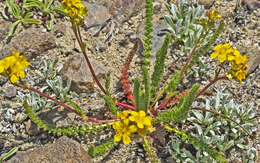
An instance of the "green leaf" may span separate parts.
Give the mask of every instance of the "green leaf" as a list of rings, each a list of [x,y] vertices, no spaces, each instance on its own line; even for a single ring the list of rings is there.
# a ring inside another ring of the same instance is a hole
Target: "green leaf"
[[[29,9],[33,7],[36,7],[40,9],[41,10],[45,9],[44,8],[44,3],[38,0],[27,0],[26,3],[23,4],[23,8]]]
[[[159,113],[157,118],[152,120],[157,121],[168,121],[179,122],[186,119],[189,111],[195,98],[197,90],[199,89],[199,84],[194,84],[189,92],[189,93],[184,99],[183,95],[181,99],[179,105],[173,109],[169,110],[166,112],[161,114]]]
[[[1,158],[0,159],[0,163],[3,163],[1,162],[7,159],[17,152],[19,148],[20,147],[15,147],[13,148],[6,154]]]
[[[105,85],[106,91],[106,95],[109,96],[110,96],[110,77],[107,77],[106,80]]]
[[[53,2],[53,0],[46,0],[44,1],[48,2],[46,8],[49,9]]]
[[[17,26],[21,21],[22,20],[17,20],[16,22],[12,23],[11,27],[10,28],[8,33],[8,37],[12,36]]]
[[[151,94],[151,87],[150,78],[148,70],[149,69],[145,66],[142,67],[143,77],[145,90],[144,99],[144,104],[145,104],[144,108],[142,108],[146,113],[147,111],[147,110],[150,104]]]
[[[92,157],[96,157],[105,155],[105,154],[111,150],[114,146],[118,144],[118,143],[113,140],[115,139],[110,139],[109,141],[103,144],[96,146],[93,145],[89,147],[88,152],[88,154]]]
[[[137,78],[135,78],[134,83],[134,87],[133,94],[135,99],[137,111],[140,111],[141,107],[140,109],[140,99],[141,101],[140,97],[139,92],[140,94],[139,90],[140,92],[140,80]]]
[[[38,25],[42,24],[41,20],[29,19],[22,19],[23,24],[24,23],[31,24],[38,24]]]
[[[109,96],[105,95],[107,96],[104,96],[104,98],[109,107],[111,112],[112,112],[112,114],[116,115],[118,111],[118,110],[113,99]]]
[[[33,13],[31,12],[30,12],[26,13],[26,15],[24,17],[24,19],[28,19],[32,17],[33,15]]]
[[[48,24],[47,27],[48,30],[51,30],[53,26],[55,17],[54,16],[52,13],[49,13],[49,14],[51,18],[51,19]]]
[[[82,110],[76,103],[71,100],[69,102],[70,104],[75,110],[76,111],[81,115],[82,119],[86,118],[85,117],[85,115]]]
[[[52,10],[60,14],[67,16],[67,13],[63,10],[65,9],[60,6],[55,6],[55,8],[54,6]]]
[[[160,81],[163,75],[165,64],[165,60],[171,37],[169,34],[167,34],[161,47],[157,52],[156,55],[156,59],[154,68],[154,72],[153,72],[151,80],[152,80],[152,97],[155,92],[155,91],[159,86]]]

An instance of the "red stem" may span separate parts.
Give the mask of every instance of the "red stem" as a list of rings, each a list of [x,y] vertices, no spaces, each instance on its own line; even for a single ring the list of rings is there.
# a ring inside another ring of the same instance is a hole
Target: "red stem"
[[[169,98],[165,98],[158,107],[155,111],[157,112],[157,111],[161,109],[169,102]]]
[[[203,94],[209,87],[218,81],[218,80],[227,79],[225,76],[221,76],[223,77],[218,77],[208,83],[209,84],[205,86],[196,96],[196,98]]]
[[[44,97],[53,101],[59,105],[70,111],[75,113],[79,115],[80,115],[79,113],[72,108],[56,99],[52,97],[51,97],[48,95],[30,86],[25,86],[27,87],[17,84],[13,84],[21,88],[30,90],[31,91],[35,92]],[[86,120],[91,122],[100,123],[106,123],[113,122],[116,120],[98,120],[91,118],[90,118],[86,116]]]
[[[93,68],[86,53],[85,48],[83,44],[82,39],[78,25],[75,30],[73,30],[79,44],[83,54],[88,66],[93,77],[93,78],[103,93],[106,94],[106,91],[105,90],[99,81],[96,76]]]
[[[130,109],[131,110],[136,111],[136,108],[130,105],[124,104],[116,101],[116,105],[119,106],[123,107],[124,108]]]
[[[191,53],[190,54],[188,59],[185,65],[182,69],[181,73],[181,77],[185,76],[184,75],[184,71],[185,72],[193,56],[194,55],[197,48],[199,44],[199,40],[195,45]]]

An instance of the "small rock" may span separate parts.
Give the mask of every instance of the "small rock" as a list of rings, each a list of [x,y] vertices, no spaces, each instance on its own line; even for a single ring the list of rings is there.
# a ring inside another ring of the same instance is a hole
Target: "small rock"
[[[12,52],[15,51],[22,53],[28,58],[33,58],[48,50],[52,49],[56,47],[55,38],[53,34],[49,32],[45,33],[43,33],[41,29],[37,28],[30,28],[25,30],[19,34],[14,36],[14,38],[0,50],[0,59],[12,55]]]
[[[77,54],[71,57],[70,57],[65,60],[64,65],[61,71],[62,80],[63,79],[66,81],[68,79],[72,80],[71,89],[73,91],[74,91],[79,94],[84,92],[87,93],[93,93],[94,91],[94,85],[95,83],[90,72],[86,62],[84,58],[81,54]],[[91,60],[92,65],[98,79],[104,79],[106,75],[107,77],[107,72],[104,67],[100,66],[102,65],[97,64],[97,61]]]
[[[199,3],[201,5],[202,5],[207,9],[209,9],[213,4],[215,0],[199,0],[198,4]]]
[[[16,88],[14,86],[10,85],[9,86],[5,88],[5,97],[10,98],[12,98],[16,96],[17,92]]]
[[[0,86],[3,86],[8,80],[8,79],[2,76],[0,76]]]
[[[26,115],[24,114],[26,113],[17,113],[14,118],[14,121],[19,123],[20,122],[23,120]]]
[[[25,152],[17,152],[17,154],[12,158],[5,163],[15,163],[26,162],[43,163],[41,162],[48,163],[62,163],[66,162],[77,163],[90,163],[92,162],[86,150],[77,142],[65,136],[59,138],[55,143],[51,144],[43,145],[45,146],[35,148],[31,150],[29,150]]]
[[[9,102],[10,101],[2,101],[1,104],[2,104],[2,108],[10,108],[11,106]]]
[[[4,139],[1,138],[0,141],[0,151],[2,151],[4,147],[5,142]]]
[[[256,0],[241,0],[242,7],[243,6],[244,6],[249,10],[254,10],[260,8],[260,2]]]
[[[0,41],[3,41],[7,36],[9,28],[11,24],[10,22],[6,21],[0,21]]]
[[[99,52],[104,52],[107,48],[107,46],[106,45],[98,44],[95,46],[96,51]]]

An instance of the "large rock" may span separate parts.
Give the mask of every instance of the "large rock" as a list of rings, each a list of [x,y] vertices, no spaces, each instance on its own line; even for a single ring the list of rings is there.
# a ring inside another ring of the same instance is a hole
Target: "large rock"
[[[42,29],[38,28],[30,28],[25,30],[17,35],[14,35],[14,36],[10,42],[11,43],[6,44],[1,50],[0,48],[0,59],[12,55],[12,52],[15,51],[22,53],[28,58],[33,58],[48,50],[56,47],[55,38],[53,34],[49,32],[43,32]]]
[[[82,54],[78,54],[70,57],[66,59],[63,67],[61,71],[62,78],[65,80],[69,79],[72,80],[71,89],[71,90],[76,92],[77,93],[84,93],[82,92],[89,93],[93,93],[94,91],[94,85],[95,83],[85,60]],[[102,65],[97,64],[97,61],[91,60],[91,63],[98,79],[101,80],[101,79],[105,79],[107,72],[104,67],[100,66]]]
[[[84,19],[86,29],[89,29],[91,33],[95,34],[98,31],[102,28],[103,23],[104,23],[112,16],[110,16],[108,8],[105,7],[100,5],[94,4],[89,3],[84,1],[85,2],[82,2],[85,7],[86,7],[88,11],[88,15],[85,20]]]
[[[5,163],[90,163],[92,162],[86,150],[77,142],[65,136],[64,136],[60,138],[53,144],[48,144],[41,147],[32,149],[25,152],[19,152],[12,158]]]

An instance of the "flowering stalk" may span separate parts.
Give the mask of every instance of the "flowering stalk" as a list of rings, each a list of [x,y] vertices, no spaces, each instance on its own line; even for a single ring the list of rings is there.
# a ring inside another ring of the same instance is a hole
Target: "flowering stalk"
[[[80,115],[79,113],[72,108],[56,99],[32,87],[27,85],[14,84],[14,85],[24,89],[27,89],[33,92],[37,93],[42,96],[47,98],[48,99],[49,99],[61,106],[68,110],[77,114]],[[96,123],[108,123],[116,121],[117,120],[98,120],[84,116],[86,117],[85,120]]]
[[[92,66],[86,53],[85,48],[86,47],[84,41],[83,43],[82,38],[80,32],[79,26],[84,24],[84,17],[86,17],[88,12],[86,8],[82,3],[81,0],[63,0],[62,5],[62,6],[67,14],[70,18],[72,24],[72,28],[78,42],[83,54],[88,66],[93,77],[93,78],[97,84],[104,94],[106,94],[106,92],[105,90],[100,83],[96,76]]]
[[[191,61],[192,58],[195,53],[198,46],[199,46],[199,42],[198,40],[194,47],[192,51],[189,56],[188,60],[187,61],[185,64],[185,65],[182,69],[181,73],[181,77],[185,76],[184,75],[184,71],[185,72],[188,66]]]
[[[97,84],[98,86],[105,95],[106,93],[106,91],[105,90],[97,78],[97,77],[91,64],[85,50],[85,46],[82,40],[82,39],[79,28],[78,26],[75,27],[74,25],[73,29],[74,33],[79,44],[85,59],[89,68],[93,78]]]
[[[221,76],[223,77],[217,77],[213,80],[211,81],[201,90],[200,91],[196,96],[196,98],[203,94],[209,87],[218,81],[223,79],[227,79],[227,77],[225,76]]]

